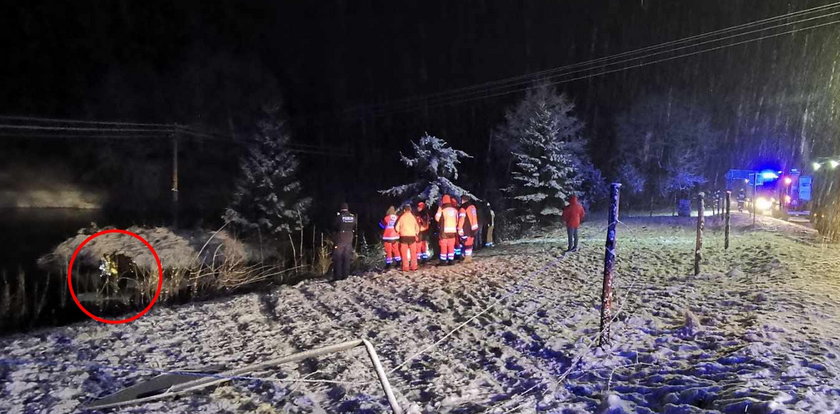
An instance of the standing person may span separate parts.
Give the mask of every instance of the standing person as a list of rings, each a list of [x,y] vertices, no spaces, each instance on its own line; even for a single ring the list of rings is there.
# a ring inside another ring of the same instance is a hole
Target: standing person
[[[572,195],[567,206],[563,208],[562,215],[566,225],[568,238],[568,248],[567,252],[573,252],[578,251],[578,229],[582,220],[586,214],[583,207],[578,201],[577,196]]]
[[[462,203],[461,208],[459,213],[458,232],[463,241],[463,256],[466,263],[472,262],[473,249],[475,238],[479,228],[477,216],[477,210],[475,206],[468,195],[461,196]]]
[[[386,270],[390,269],[391,265],[399,263],[401,260],[398,243],[399,235],[395,229],[395,226],[398,218],[394,206],[389,206],[385,216],[379,224],[383,231],[382,237],[385,254],[385,268]]]
[[[410,204],[405,204],[403,208],[395,227],[400,236],[399,240],[400,254],[402,258],[402,271],[414,271],[418,269],[418,250],[417,248],[420,229],[417,219],[412,212]]]
[[[333,253],[333,281],[346,279],[349,273],[350,266],[353,256],[353,245],[354,235],[357,225],[357,219],[355,215],[349,212],[348,204],[345,202],[340,205],[340,210],[337,214],[334,226],[335,228],[333,239],[335,245]]]
[[[462,236],[458,235],[455,240],[454,253],[455,257],[459,260],[463,260],[463,243]],[[450,196],[451,203],[458,213],[458,220],[461,220],[462,215],[465,215],[465,211],[461,208],[460,197],[454,196]]]
[[[420,227],[420,231],[418,245],[418,252],[419,256],[418,259],[423,262],[427,261],[429,258],[428,246],[430,225],[430,216],[428,208],[426,208],[425,202],[421,201],[417,205],[417,220]]]
[[[435,215],[435,220],[438,224],[440,252],[439,257],[439,265],[452,265],[455,257],[454,250],[457,234],[457,229],[458,211],[453,205],[450,196],[444,195],[441,201],[441,205]]]
[[[485,247],[494,247],[494,241],[493,236],[495,221],[495,214],[489,202],[487,204],[487,208],[489,212],[489,219],[486,232],[485,239]]]

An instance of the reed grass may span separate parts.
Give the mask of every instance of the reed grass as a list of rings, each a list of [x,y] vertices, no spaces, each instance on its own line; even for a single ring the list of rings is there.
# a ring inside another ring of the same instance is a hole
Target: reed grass
[[[293,281],[320,276],[329,272],[332,264],[333,243],[327,235],[313,232],[311,248],[304,250],[303,241],[291,238],[282,253],[265,260],[260,242],[259,263],[248,263],[243,256],[223,254],[221,244],[215,246],[211,260],[199,260],[215,234],[208,239],[193,261],[190,268],[164,268],[163,283],[157,304],[179,303],[222,296],[260,286],[288,284]],[[5,269],[0,274],[0,331],[14,331],[56,322],[43,319],[45,311],[60,314],[69,308],[75,308],[75,303],[69,299],[66,268],[60,275],[48,275],[39,284],[28,280],[22,269],[18,271],[14,280],[10,280]],[[73,290],[84,297],[82,304],[90,311],[105,315],[127,312],[147,306],[157,291],[158,273],[138,266],[132,263],[129,268],[121,268],[117,275],[108,275],[78,266],[73,271]],[[368,245],[362,236],[360,248],[353,266],[354,271],[374,269],[381,260],[381,245]]]

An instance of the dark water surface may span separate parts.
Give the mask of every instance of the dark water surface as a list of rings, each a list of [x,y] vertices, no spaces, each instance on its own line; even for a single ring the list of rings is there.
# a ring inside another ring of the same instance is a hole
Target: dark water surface
[[[44,325],[64,323],[82,319],[84,315],[67,296],[63,274],[49,274],[38,267],[36,262],[38,258],[50,252],[54,247],[102,217],[100,210],[47,208],[31,208],[29,209],[0,209],[0,288],[9,290],[14,295],[24,285],[26,305],[20,303],[21,294],[11,299],[0,296],[0,300],[9,300],[9,304],[0,303],[0,307],[9,306],[7,314],[0,316],[0,334]],[[38,312],[32,310],[37,306],[42,307]],[[19,277],[22,272],[24,281]]]
[[[58,244],[77,233],[80,228],[87,227],[101,217],[99,210],[81,209],[39,208],[30,208],[26,209],[0,209],[0,270],[4,270],[8,273],[16,273],[20,268],[27,272],[36,270],[35,262],[37,258],[49,252]]]

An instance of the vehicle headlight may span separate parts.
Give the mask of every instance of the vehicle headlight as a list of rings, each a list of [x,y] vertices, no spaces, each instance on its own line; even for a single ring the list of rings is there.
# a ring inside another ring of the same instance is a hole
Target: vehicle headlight
[[[760,197],[756,199],[756,208],[760,210],[769,210],[773,207],[773,203],[772,201],[768,199],[763,197]]]

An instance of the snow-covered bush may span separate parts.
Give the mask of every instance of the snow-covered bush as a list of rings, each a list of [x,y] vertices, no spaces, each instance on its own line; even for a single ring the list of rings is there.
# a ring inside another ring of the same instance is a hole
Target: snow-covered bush
[[[587,194],[596,197],[603,195],[597,187],[604,186],[600,172],[592,166],[584,151],[585,143],[580,136],[584,124],[573,115],[574,105],[564,94],[557,94],[552,87],[542,86],[529,91],[523,101],[506,114],[506,122],[499,128],[497,135],[502,144],[502,154],[511,153],[511,182],[505,189],[512,207],[508,212],[513,221],[520,221],[524,223],[544,223],[558,218],[571,195],[581,195],[585,189]]]
[[[670,165],[666,169],[668,173],[662,185],[661,194],[668,194],[676,193],[682,197],[688,196],[687,193],[708,181],[703,175],[699,173],[702,169],[700,162],[694,151],[688,150],[684,150],[676,158],[676,162]]]
[[[618,180],[622,185],[622,189],[632,194],[640,194],[644,191],[646,183],[646,179],[636,167],[628,162],[620,166],[618,172]]]
[[[409,157],[401,153],[401,160],[404,165],[413,169],[417,178],[414,182],[393,187],[379,192],[385,195],[398,198],[403,202],[422,200],[430,204],[437,202],[441,196],[446,194],[460,196],[465,194],[477,199],[473,194],[453,183],[458,177],[458,164],[460,164],[460,158],[472,158],[467,153],[453,148],[443,139],[432,136],[427,133],[416,142],[412,142],[413,155]]]
[[[277,236],[302,229],[308,223],[307,210],[312,200],[301,196],[301,184],[295,177],[299,164],[298,160],[286,147],[289,137],[279,104],[270,104],[263,107],[263,117],[258,123],[258,131],[252,139],[241,165],[242,176],[237,183],[233,201],[226,210],[223,219],[237,228],[246,232],[262,231],[267,235]]]

